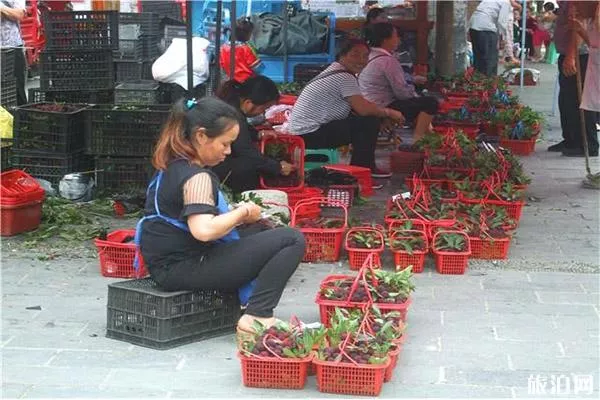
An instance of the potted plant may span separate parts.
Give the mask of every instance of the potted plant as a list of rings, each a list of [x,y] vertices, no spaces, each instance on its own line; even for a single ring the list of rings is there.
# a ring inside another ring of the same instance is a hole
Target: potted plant
[[[427,237],[424,231],[414,230],[395,230],[391,235],[389,242],[389,246],[394,255],[394,263],[397,270],[402,270],[410,266],[413,272],[418,273],[423,273],[425,257],[427,253]]]
[[[302,389],[305,384],[307,373],[313,357],[312,352],[314,348],[320,346],[326,332],[324,327],[317,329],[302,329],[299,324],[289,324],[280,322],[266,330],[258,321],[254,326],[255,334],[247,337],[242,341],[238,355],[241,361],[243,382],[245,386],[263,388],[294,389]]]
[[[466,233],[457,231],[439,231],[434,234],[432,241],[432,253],[433,251],[437,272],[443,274],[464,274],[468,263],[468,258],[471,253],[469,239]]]
[[[377,229],[368,227],[357,227],[349,230],[346,235],[345,243],[345,247],[348,253],[350,269],[357,270],[361,267],[368,256],[372,253],[373,257],[374,267],[378,269],[381,265],[380,255],[384,249],[384,238],[381,231]]]

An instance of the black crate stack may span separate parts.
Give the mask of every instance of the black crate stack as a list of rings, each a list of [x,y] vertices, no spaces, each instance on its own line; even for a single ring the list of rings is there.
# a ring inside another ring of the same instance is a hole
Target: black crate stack
[[[40,57],[40,90],[30,91],[30,103],[36,100],[45,101],[62,101],[70,103],[92,103],[107,99],[112,102],[112,92],[114,88],[114,68],[112,55],[119,45],[119,14],[115,11],[76,11],[72,12],[49,12],[44,14],[44,23],[46,38],[46,47]]]
[[[134,82],[142,80],[152,80],[152,64],[161,54],[160,44],[161,38],[159,14],[151,13],[119,13],[119,42],[118,47],[113,53],[117,84],[124,82]]]
[[[92,105],[86,111],[86,123],[85,127],[86,137],[86,154],[95,156],[98,189],[117,192],[144,190],[150,180],[153,170],[150,159],[157,138],[163,125],[167,121],[170,105]]]
[[[93,169],[93,159],[84,154],[84,111],[88,105],[47,103],[39,103],[22,106],[15,108],[13,128],[13,146],[11,160],[12,167],[24,170],[34,177],[44,179],[57,186],[62,177],[68,173],[89,171]]]
[[[0,105],[6,109],[10,109],[18,104],[17,103],[16,78],[14,74],[15,62],[15,57],[16,51],[23,51],[19,49],[9,48],[2,48],[0,56]]]

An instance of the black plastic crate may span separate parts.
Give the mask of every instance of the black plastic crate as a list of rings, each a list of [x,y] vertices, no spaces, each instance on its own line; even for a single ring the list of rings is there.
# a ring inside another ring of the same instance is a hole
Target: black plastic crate
[[[40,58],[41,67],[40,74],[40,88],[44,90],[108,90],[114,88],[114,68],[112,56],[112,51],[108,50],[90,51],[66,51],[42,51]]]
[[[114,102],[114,90],[96,90],[92,91],[88,90],[73,90],[59,91],[49,90],[45,91],[38,88],[34,89],[29,89],[28,94],[28,103],[53,102],[69,103],[92,104],[108,104]]]
[[[15,67],[15,61],[16,49],[10,48],[5,48],[0,50],[0,79],[4,85],[5,81],[10,81],[15,79],[14,71]],[[18,49],[21,51],[23,49]]]
[[[147,12],[154,13],[159,15],[161,19],[165,17],[175,20],[184,22],[182,15],[182,9],[180,5],[174,0],[140,0],[141,6],[141,12]]]
[[[17,105],[17,92],[16,79],[6,81],[2,81],[0,89],[0,105],[6,109],[14,107]]]
[[[233,333],[241,313],[237,294],[214,290],[165,292],[150,278],[113,283],[108,285],[107,318],[107,337],[154,349],[163,350],[206,339]]]
[[[70,153],[84,150],[84,116],[82,112],[88,105],[47,103],[40,103],[36,104],[30,104],[16,108],[14,114],[14,150],[39,151],[61,153]]]
[[[132,104],[144,104],[151,105],[160,103],[160,92],[159,90],[160,86],[158,82],[152,81],[139,81],[135,82],[127,82],[119,84],[115,89],[115,105]]]
[[[119,48],[113,52],[113,60],[131,60],[142,61],[156,58],[161,55],[160,46],[160,36],[141,36],[137,39],[121,39],[119,43]]]
[[[152,176],[154,170],[149,157],[96,157],[95,161],[96,177],[96,181],[99,189],[108,191],[119,192],[135,190],[145,190]]]
[[[164,28],[164,32],[163,47],[165,50],[169,47],[172,42],[174,38],[186,38],[186,26],[172,25],[166,25]]]
[[[119,40],[127,40],[136,39],[142,35],[160,35],[160,15],[153,13],[119,13]]]
[[[119,16],[117,11],[61,11],[57,12],[50,12],[44,13],[44,29],[46,37],[46,49],[91,50],[95,50],[117,49],[119,37]]]
[[[88,108],[85,113],[86,117],[85,133],[86,139],[86,153],[96,155],[131,156],[150,157],[156,140],[160,133],[162,127],[168,117],[170,109],[170,105],[124,106],[99,105]]]
[[[115,80],[119,82],[138,81],[142,79],[143,73],[143,62],[136,60],[120,60],[114,62],[116,75]]]
[[[75,172],[84,172],[93,170],[93,158],[86,156],[83,152],[71,154],[60,154],[44,152],[37,152],[12,149],[11,166],[23,170],[34,177],[44,179],[54,184],[58,184],[64,175]]]
[[[293,72],[294,81],[303,84],[307,83],[310,81],[323,71],[330,65],[326,64],[316,65],[314,64],[299,64],[294,67],[294,74]]]
[[[12,143],[13,143],[12,139],[0,139],[0,171],[6,171],[11,166],[10,158],[12,150]]]

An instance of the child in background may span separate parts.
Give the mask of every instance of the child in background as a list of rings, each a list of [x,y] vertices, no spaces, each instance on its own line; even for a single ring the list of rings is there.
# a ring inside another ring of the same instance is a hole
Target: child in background
[[[256,76],[258,71],[262,66],[261,62],[256,52],[248,42],[251,38],[254,26],[248,18],[242,18],[237,21],[235,29],[236,44],[235,45],[235,56],[234,77],[229,77],[230,71],[231,49],[229,44],[224,44],[221,49],[220,54],[220,64],[221,68],[228,78],[236,81],[242,83],[252,76]]]

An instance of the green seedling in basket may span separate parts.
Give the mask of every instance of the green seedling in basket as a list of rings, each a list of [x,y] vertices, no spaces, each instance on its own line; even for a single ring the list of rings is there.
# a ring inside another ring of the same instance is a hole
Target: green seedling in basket
[[[395,235],[394,239],[391,240],[390,246],[392,250],[399,251],[406,251],[409,255],[413,255],[415,250],[420,251],[425,250],[425,242],[422,236],[408,232],[407,232],[405,237],[399,233]]]
[[[380,237],[376,232],[365,231],[363,232],[357,232],[352,234],[349,238],[349,242],[348,244],[350,248],[371,249],[378,248],[382,245]]]
[[[415,289],[415,286],[412,281],[412,268],[409,267],[401,271],[396,272],[381,270],[374,270],[374,277],[376,281],[376,285],[370,285],[371,292],[374,302],[379,303],[404,303]],[[371,282],[373,272],[369,271],[365,275],[367,282]]]
[[[435,249],[439,251],[456,252],[461,252],[465,251],[467,247],[467,243],[463,235],[455,233],[440,233],[436,239],[435,244]]]
[[[250,340],[245,340],[242,344],[242,352],[247,355],[251,355],[263,357],[300,358],[304,358],[308,356],[315,346],[319,345],[325,335],[325,328],[321,327],[317,329],[301,329],[301,327],[296,325],[291,325],[284,322],[279,322],[266,330],[259,321],[255,323],[254,328],[256,335]]]
[[[509,183],[505,183],[495,192],[499,197],[506,201],[512,202],[519,201],[523,195],[523,191],[515,188],[513,184]]]

